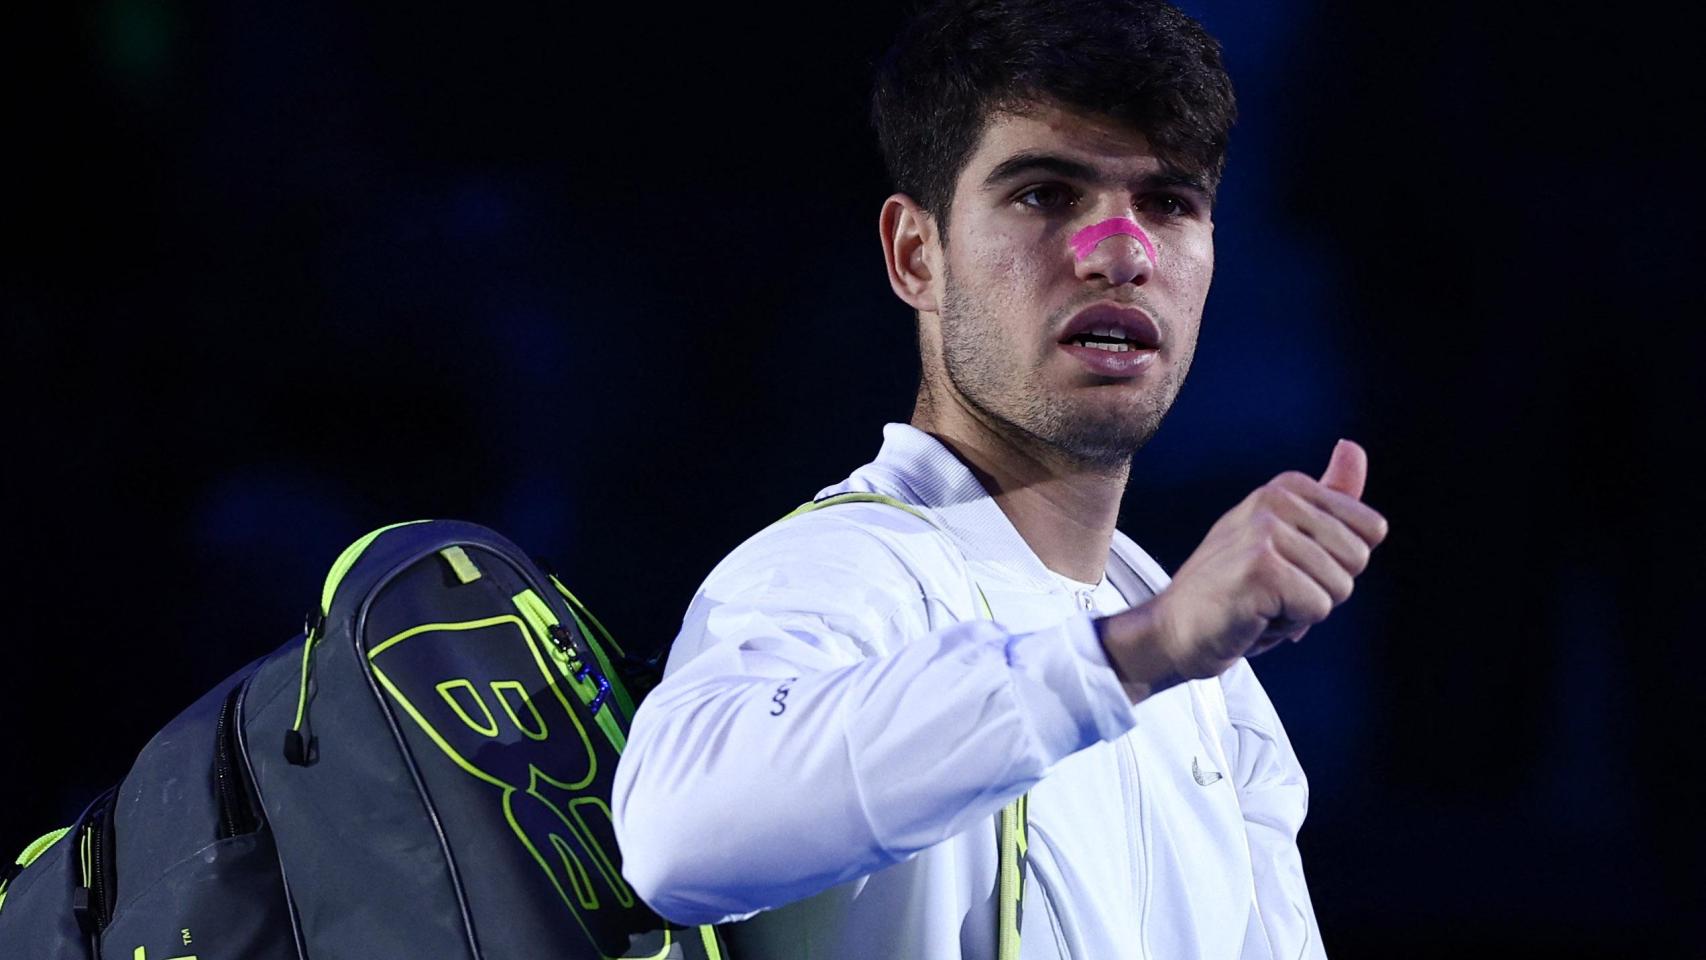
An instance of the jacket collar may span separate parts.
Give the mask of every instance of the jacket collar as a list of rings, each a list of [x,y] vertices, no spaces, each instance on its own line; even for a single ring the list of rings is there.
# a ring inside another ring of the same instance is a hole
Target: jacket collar
[[[883,427],[884,442],[875,460],[850,478],[857,482],[864,473],[868,481],[903,500],[925,509],[955,539],[974,569],[996,567],[1009,576],[1020,578],[1047,592],[1062,588],[967,466],[938,439],[908,424],[891,422]],[[1116,529],[1113,539],[1114,552],[1140,575],[1152,592],[1164,585],[1165,575],[1137,545]],[[1124,573],[1117,561],[1110,564],[1109,577],[1118,581]],[[1128,595],[1125,584],[1115,583]]]

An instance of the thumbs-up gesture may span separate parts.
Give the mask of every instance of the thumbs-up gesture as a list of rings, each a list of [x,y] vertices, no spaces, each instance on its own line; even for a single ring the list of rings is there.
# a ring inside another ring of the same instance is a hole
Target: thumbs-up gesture
[[[1367,454],[1358,444],[1341,439],[1319,481],[1299,472],[1285,472],[1261,487],[1219,519],[1162,592],[1145,604],[1097,622],[1104,647],[1135,700],[1179,681],[1217,676],[1242,657],[1260,654],[1283,640],[1296,640],[1351,595],[1355,577],[1364,572],[1373,549],[1387,536],[1387,520],[1360,500],[1367,473]]]

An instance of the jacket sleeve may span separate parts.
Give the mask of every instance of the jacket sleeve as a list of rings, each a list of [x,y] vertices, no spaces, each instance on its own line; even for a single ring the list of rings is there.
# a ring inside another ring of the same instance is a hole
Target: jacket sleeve
[[[1233,768],[1251,856],[1258,918],[1274,958],[1326,958],[1305,878],[1296,839],[1308,809],[1308,784],[1275,709],[1247,661],[1241,661],[1221,678],[1234,740]]]
[[[683,924],[731,921],[808,896],[904,860],[990,816],[1070,753],[1130,728],[1134,718],[1085,615],[1039,632],[1013,634],[987,619],[956,622],[888,543],[827,510],[776,525],[742,546],[714,571],[691,603],[664,679],[639,708],[613,789],[613,814],[626,876],[638,894],[664,917]]]

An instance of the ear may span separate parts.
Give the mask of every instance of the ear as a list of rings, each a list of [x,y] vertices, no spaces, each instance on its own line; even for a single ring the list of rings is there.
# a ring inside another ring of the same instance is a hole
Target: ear
[[[897,296],[915,310],[934,313],[937,309],[935,282],[940,247],[937,241],[936,222],[932,216],[907,195],[896,193],[885,200],[880,214],[879,229],[891,287]]]

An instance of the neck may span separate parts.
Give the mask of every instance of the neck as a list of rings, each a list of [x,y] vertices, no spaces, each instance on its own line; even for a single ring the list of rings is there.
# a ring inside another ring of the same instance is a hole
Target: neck
[[[966,464],[1044,565],[1053,572],[1092,584],[1103,576],[1124,488],[1129,476],[1129,461],[1113,467],[1083,464],[1034,438],[995,422],[957,397],[945,404],[931,402],[929,395],[921,390],[910,424],[934,436]]]

